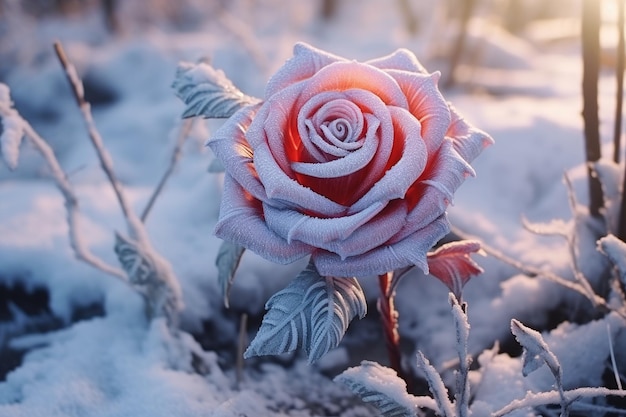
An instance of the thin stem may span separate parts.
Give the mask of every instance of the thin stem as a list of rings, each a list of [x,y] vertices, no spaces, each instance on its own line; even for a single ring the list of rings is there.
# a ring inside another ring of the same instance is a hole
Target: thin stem
[[[625,0],[617,0],[618,34],[617,56],[616,67],[616,104],[614,130],[614,153],[613,158],[615,163],[619,163],[620,158],[622,127],[623,88],[625,59],[625,45],[624,22],[624,14]]]
[[[70,63],[60,42],[54,42],[54,49],[61,64],[72,89],[73,93],[86,125],[90,139],[96,151],[101,166],[113,189],[128,225],[132,237],[137,238],[143,235],[142,230],[138,226],[138,219],[125,196],[121,185],[117,179],[113,169],[113,163],[109,153],[103,145],[103,141],[95,125],[91,112],[89,103],[85,100],[83,86],[81,81],[78,77],[74,66]]]
[[[173,172],[181,156],[182,151],[182,147],[192,128],[194,120],[192,117],[183,121],[178,134],[176,143],[171,157],[169,166],[163,175],[148,202],[141,215],[141,221],[145,222],[147,217],[155,202],[165,185],[165,184]]]
[[[470,396],[469,375],[469,370],[471,363],[471,358],[469,357],[467,347],[470,328],[467,315],[467,304],[459,302],[452,291],[449,295],[449,299],[452,309],[456,333],[456,343],[457,353],[459,360],[459,368],[456,380],[457,385],[456,387],[455,402],[457,417],[467,417],[469,414],[469,400]]]
[[[588,175],[590,203],[590,214],[595,217],[600,217],[600,210],[603,206],[603,194],[600,181],[593,172],[592,164],[601,158],[598,106],[598,88],[600,55],[600,8],[601,2],[597,0],[583,0],[582,21],[582,47],[583,69],[582,91],[583,99],[583,109],[582,113],[584,124],[585,145]]]
[[[248,317],[247,313],[243,313],[240,318],[239,328],[239,332],[237,348],[236,369],[236,381],[237,387],[241,387],[240,386],[243,380],[244,358],[244,354],[247,343],[247,333],[246,333]]]
[[[78,199],[65,173],[59,163],[52,149],[48,144],[34,129],[30,124],[19,115],[14,110],[0,106],[0,116],[5,112],[13,112],[12,115],[19,117],[24,130],[25,137],[43,157],[50,169],[51,176],[61,193],[65,201],[65,206],[67,214],[69,240],[76,257],[80,260],[127,283],[127,278],[125,273],[120,269],[108,264],[103,260],[92,253],[81,238],[80,231],[80,218]]]
[[[552,404],[560,404],[562,401],[562,395],[557,391],[551,391],[536,393],[530,392],[522,399],[515,400],[499,410],[491,414],[491,417],[501,417],[520,409]],[[622,390],[611,390],[607,388],[591,388],[587,387],[583,388],[579,388],[563,392],[563,396],[569,404],[579,399],[586,398],[613,396],[626,397],[626,391]]]
[[[401,367],[401,357],[399,344],[398,321],[398,313],[394,306],[395,291],[391,290],[391,286],[393,274],[392,271],[379,276],[379,285],[381,294],[378,299],[377,307],[380,314],[391,367],[397,372],[398,376],[407,381]]]

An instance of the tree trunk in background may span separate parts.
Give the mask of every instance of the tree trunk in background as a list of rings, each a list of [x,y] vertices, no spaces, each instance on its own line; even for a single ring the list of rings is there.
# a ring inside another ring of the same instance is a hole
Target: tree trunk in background
[[[322,0],[322,4],[321,13],[322,17],[327,20],[333,18],[336,13],[338,2],[338,0]]]
[[[618,0],[618,24],[619,33],[617,57],[617,102],[614,138],[614,159],[617,164],[620,161],[622,125],[623,84],[625,60],[624,17],[625,0]],[[626,243],[626,173],[624,171],[624,176],[622,190],[620,214],[618,226],[617,237]],[[626,157],[624,159],[625,171],[626,171]]]
[[[418,30],[418,21],[409,3],[409,0],[398,0],[398,4],[400,12],[404,21],[407,32],[411,35],[415,35]]]
[[[117,5],[117,0],[101,0],[102,4],[102,8],[104,16],[107,29],[112,33],[117,32],[119,28],[116,11]]]
[[[450,88],[456,83],[455,72],[465,49],[465,45],[466,41],[469,22],[476,4],[478,0],[461,0],[461,14],[459,18],[459,30],[456,41],[451,50],[449,58],[448,75],[444,85],[445,88]]]
[[[592,164],[601,158],[598,107],[598,89],[600,54],[600,0],[583,0],[582,17],[582,42],[583,76],[582,86],[583,94],[583,113],[586,159],[588,164],[589,196],[590,200],[589,205],[590,214],[595,217],[599,217],[603,202],[603,195],[600,181],[594,174]]]

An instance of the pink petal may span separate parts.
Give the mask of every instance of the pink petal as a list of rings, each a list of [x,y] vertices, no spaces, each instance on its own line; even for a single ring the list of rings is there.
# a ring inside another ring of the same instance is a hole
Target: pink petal
[[[389,106],[388,110],[394,127],[394,141],[402,144],[400,159],[390,168],[385,172],[383,177],[372,186],[370,182],[364,181],[363,187],[371,187],[363,197],[350,207],[350,213],[362,210],[377,201],[386,201],[403,198],[411,185],[419,178],[423,171],[428,157],[426,148],[420,134],[420,126],[416,119],[405,109]]]
[[[368,64],[381,69],[391,69],[408,71],[426,74],[426,70],[417,59],[413,53],[407,49],[401,48],[389,55],[379,58],[367,61],[365,62]]]
[[[383,245],[395,234],[403,227],[406,222],[407,210],[407,203],[403,200],[393,200],[385,208],[373,218],[358,228],[344,240],[331,242],[324,248],[339,255],[342,259],[363,254]]]
[[[377,129],[381,125],[379,121],[372,117],[368,124],[368,131],[362,146],[360,148],[346,154],[348,155],[326,162],[314,162],[310,163],[304,162],[294,162],[290,165],[294,171],[303,174],[317,178],[336,178],[350,175],[363,168],[372,161],[380,147],[380,142],[376,134]],[[348,193],[352,190],[346,190]]]
[[[374,217],[385,207],[384,203],[380,202],[355,215],[333,218],[319,218],[306,215],[294,210],[277,208],[265,203],[263,207],[266,221],[269,228],[288,242],[300,241],[315,247],[325,249],[329,247],[328,243],[344,240]]]
[[[273,262],[287,264],[310,254],[314,249],[301,242],[288,242],[270,230],[264,220],[260,202],[246,197],[248,195],[242,187],[227,173],[224,177],[224,188],[220,210],[219,220],[215,228],[215,235],[222,239],[242,246]]]
[[[264,185],[268,199],[281,202],[287,207],[301,211],[307,211],[317,213],[321,216],[330,217],[335,217],[343,215],[347,212],[347,207],[337,203],[315,192],[309,188],[302,185],[287,175],[278,165],[267,145],[268,144],[262,144],[255,148],[254,160],[255,166],[260,179]]]
[[[451,119],[450,111],[448,105],[441,94],[438,88],[437,83],[441,74],[437,72],[429,75],[417,74],[409,72],[393,70],[388,72],[398,83],[409,101],[409,110],[420,122],[422,126],[422,135],[429,153],[431,156],[439,148],[448,129]]]
[[[247,130],[259,108],[260,104],[246,107],[240,110],[231,117],[216,131],[214,135],[207,143],[217,157],[223,164],[227,172],[245,189],[257,199],[264,200],[267,198],[264,188],[259,179],[253,161],[253,149],[248,143],[245,136]]]
[[[333,91],[343,91],[351,89],[368,91],[379,98],[387,105],[392,105],[400,107],[407,108],[408,104],[405,96],[398,84],[392,77],[385,72],[371,66],[354,61],[349,62],[335,62],[321,69],[306,82],[306,85],[298,102],[300,105],[306,102],[314,96],[322,92]]]
[[[428,263],[430,274],[442,281],[454,294],[459,299],[463,288],[470,278],[483,272],[482,268],[471,259],[470,254],[475,253],[481,253],[481,247],[480,242],[467,240],[445,244],[433,252],[428,254]]]
[[[486,133],[468,124],[459,114],[453,106],[449,105],[452,118],[451,123],[446,135],[452,139],[456,150],[468,163],[474,160],[485,148],[494,143],[493,139]]]
[[[473,169],[460,156],[455,150],[451,140],[446,139],[440,149],[415,185],[411,189],[408,193],[419,193],[418,200],[407,217],[406,225],[392,240],[393,242],[402,240],[425,226],[445,212],[448,205],[452,202],[453,194],[469,175],[474,175]],[[412,195],[406,198],[417,198]]]
[[[427,252],[443,237],[449,232],[449,222],[444,214],[430,224],[403,240],[392,245],[379,246],[375,249],[358,256],[354,256],[343,259],[337,254],[324,251],[314,252],[311,258],[322,276],[353,276],[360,277],[383,274],[390,271],[408,266],[415,265],[422,269],[425,273],[428,273]]]
[[[334,62],[345,61],[345,59],[321,50],[315,48],[303,42],[299,42],[294,47],[294,56],[287,61],[270,79],[267,84],[265,91],[265,97],[268,98],[290,85],[299,81],[307,79],[314,75],[322,68]]]

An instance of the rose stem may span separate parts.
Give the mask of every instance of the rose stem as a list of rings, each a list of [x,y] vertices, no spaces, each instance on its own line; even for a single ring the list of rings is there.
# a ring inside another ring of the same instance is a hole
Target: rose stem
[[[394,304],[395,291],[390,289],[393,273],[389,272],[379,276],[379,284],[381,292],[377,305],[378,310],[381,315],[381,319],[391,367],[397,372],[398,376],[408,382],[404,373],[401,367],[401,357],[399,344],[398,321],[398,314]]]

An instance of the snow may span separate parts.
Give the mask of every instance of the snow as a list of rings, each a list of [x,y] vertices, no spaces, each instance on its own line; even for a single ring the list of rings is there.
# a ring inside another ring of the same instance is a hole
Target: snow
[[[373,416],[376,412],[327,378],[364,359],[386,362],[373,306],[377,291],[375,279],[361,281],[371,307],[366,320],[352,323],[344,342],[317,365],[308,366],[303,355],[249,360],[238,384],[235,363],[240,314],[250,314],[249,335],[258,329],[265,302],[303,269],[307,261],[279,267],[249,252],[244,255],[231,292],[231,309],[225,311],[214,262],[221,241],[211,235],[219,210],[222,176],[206,172],[214,157],[203,144],[222,122],[195,121],[180,162],[145,223],[155,250],[170,263],[180,282],[184,304],[180,331],[172,331],[162,319],[145,322],[142,299],[125,284],[76,260],[70,246],[63,198],[49,178],[42,159],[24,140],[18,154],[15,118],[5,118],[0,130],[3,159],[18,162],[14,172],[0,163],[0,286],[48,290],[50,321],[39,325],[12,300],[0,300],[0,306],[12,306],[13,323],[0,313],[0,355],[18,351],[26,356],[0,383],[0,416],[263,416]],[[80,16],[54,16],[35,20],[13,2],[6,2],[6,18],[0,15],[0,82],[8,84],[16,109],[51,144],[79,199],[83,243],[105,262],[118,267],[114,252],[114,232],[127,230],[115,196],[102,172],[61,69],[52,54],[51,39],[60,38],[84,83],[97,125],[133,208],[140,214],[168,164],[184,107],[171,88],[178,62],[206,58],[246,94],[261,97],[268,77],[290,56],[293,44],[300,40],[348,58],[363,60],[385,55],[402,46],[414,51],[430,71],[448,72],[444,52],[455,30],[438,6],[419,4],[421,29],[416,36],[406,32],[399,8],[371,0],[344,0],[331,20],[320,20],[318,2],[234,1],[223,7],[190,0],[175,8],[152,0],[146,6],[120,1],[122,34],[107,34],[97,8]],[[462,59],[458,77],[460,86],[442,93],[474,125],[490,133],[497,142],[472,164],[477,174],[459,189],[449,213],[455,228],[518,261],[573,280],[571,252],[563,238],[539,236],[524,229],[522,216],[533,223],[562,219],[555,227],[579,232],[580,270],[598,287],[611,270],[609,260],[597,250],[596,224],[584,221],[587,192],[580,96],[581,60],[575,31],[566,13],[561,21],[537,22],[521,36],[508,34],[488,16],[478,16],[471,25],[469,45],[484,52]],[[527,393],[553,389],[554,379],[545,367],[523,377],[520,349],[510,332],[511,318],[540,331],[562,366],[565,388],[604,386],[609,354],[608,325],[620,375],[626,374],[626,336],[624,319],[613,313],[600,318],[587,299],[541,276],[530,277],[489,255],[475,258],[486,273],[469,281],[464,290],[470,322],[469,352],[481,366],[471,372],[474,415],[495,411]],[[443,376],[447,385],[454,388],[455,336],[445,285],[414,270],[399,284],[397,301],[406,365],[417,373],[415,354],[420,350]],[[616,233],[624,166],[603,160],[596,166],[607,196],[606,217],[609,231]],[[603,68],[599,95],[603,155],[611,155],[615,87],[611,68]],[[600,247],[624,275],[624,244],[611,237],[600,240]],[[579,207],[570,207],[563,174],[570,179]],[[96,305],[102,313],[80,319],[78,312]],[[533,416],[528,407],[510,415]],[[4,89],[0,88],[0,107],[8,101]],[[403,392],[388,393],[401,399]]]

